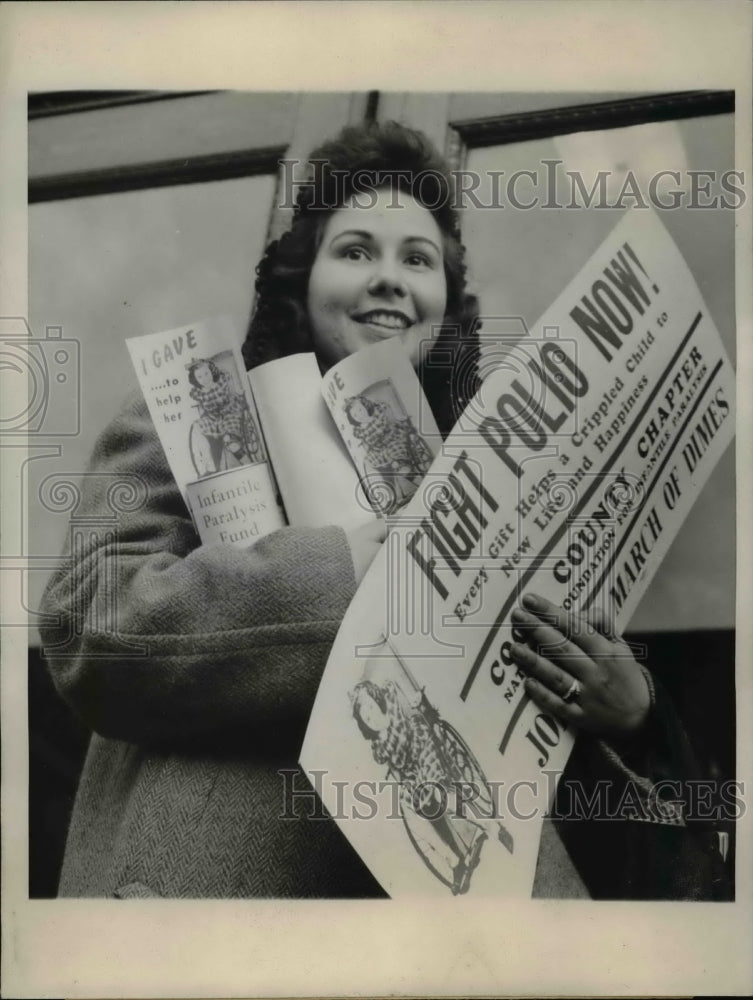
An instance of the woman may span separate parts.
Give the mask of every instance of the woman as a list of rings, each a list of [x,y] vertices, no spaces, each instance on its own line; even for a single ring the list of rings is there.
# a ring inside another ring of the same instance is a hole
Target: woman
[[[362,735],[369,741],[375,762],[386,766],[386,779],[399,782],[399,807],[407,833],[420,858],[454,895],[467,892],[484,843],[490,833],[513,851],[512,837],[496,816],[492,793],[476,759],[458,733],[442,719],[422,691],[409,684],[409,694],[391,678],[379,684],[367,679],[358,683],[351,694],[353,716]],[[461,807],[457,793],[460,787],[474,790],[474,811]]]
[[[117,538],[101,545],[96,538],[62,564],[47,586],[44,643],[59,691],[94,730],[71,821],[60,887],[62,896],[380,896],[379,887],[322,809],[295,762],[328,650],[359,581],[384,538],[379,522],[370,521],[347,534],[338,527],[278,530],[246,550],[200,546],[141,397],[132,399],[97,443],[77,513],[86,520],[107,514],[114,481],[147,484],[145,505],[119,513]],[[446,434],[476,387],[476,301],[466,293],[464,255],[443,161],[420,135],[394,124],[350,129],[311,155],[327,165],[300,189],[292,229],[269,247],[257,270],[257,303],[243,351],[248,367],[313,347],[323,370],[364,345],[398,336],[420,374],[441,431]],[[605,634],[583,654],[594,667],[580,667],[579,725],[599,727],[605,719],[618,738],[630,740],[631,765],[644,764],[639,735],[653,719],[648,684],[632,657],[619,659],[618,707],[609,698],[615,684],[596,685],[605,670],[611,676],[613,640]],[[521,667],[535,677],[529,692],[536,699],[561,698],[567,663],[542,659],[524,643],[516,650]],[[539,880],[545,884],[568,863],[573,877],[560,894],[581,883],[563,851],[558,859],[543,845]],[[619,776],[633,773],[612,748],[597,753],[589,743],[584,750],[587,764],[605,757]],[[367,201],[354,193],[354,179],[365,171],[377,180]],[[537,644],[540,624],[521,620],[521,636]],[[624,718],[634,733],[622,733]]]
[[[259,449],[259,441],[247,403],[242,394],[235,391],[228,373],[222,370],[211,359],[199,359],[191,364],[188,370],[188,378],[191,385],[190,395],[198,407],[199,417],[191,431],[200,433],[209,445],[209,462],[198,462],[194,456],[197,475],[207,475],[228,467],[233,463],[240,465],[264,460]],[[194,455],[199,449],[191,449]]]
[[[392,514],[409,501],[431,465],[433,454],[408,416],[396,417],[387,403],[373,400],[362,394],[349,398],[344,405],[344,412],[353,429],[353,435],[363,451],[364,476],[375,503],[381,488],[386,487],[388,491],[379,505],[382,514]]]

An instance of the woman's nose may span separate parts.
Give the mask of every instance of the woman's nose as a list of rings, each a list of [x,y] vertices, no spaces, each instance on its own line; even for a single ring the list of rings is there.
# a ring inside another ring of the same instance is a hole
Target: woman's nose
[[[407,286],[397,263],[386,258],[382,258],[377,262],[368,284],[368,291],[373,295],[386,295],[402,297],[407,294]]]

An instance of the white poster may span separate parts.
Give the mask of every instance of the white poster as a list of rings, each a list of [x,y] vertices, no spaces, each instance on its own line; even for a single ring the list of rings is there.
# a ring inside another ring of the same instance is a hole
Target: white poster
[[[734,433],[734,373],[687,264],[655,214],[637,210],[627,215],[525,338],[497,346],[497,364],[451,434],[412,502],[392,522],[388,539],[350,607],[330,657],[300,758],[325,804],[390,895],[415,894],[530,895],[542,821],[574,738],[554,716],[540,711],[524,691],[523,675],[510,657],[511,612],[524,593],[536,592],[570,611],[612,610],[618,627],[623,628],[699,492]],[[464,783],[472,785],[477,818],[457,800]]]

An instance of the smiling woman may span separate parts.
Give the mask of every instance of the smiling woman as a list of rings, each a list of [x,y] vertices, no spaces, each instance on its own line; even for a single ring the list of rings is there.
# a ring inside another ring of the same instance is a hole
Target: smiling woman
[[[429,345],[444,319],[447,295],[441,232],[432,215],[410,195],[400,192],[397,201],[388,188],[375,191],[374,207],[362,208],[353,197],[328,220],[311,273],[308,294],[308,307],[315,351],[330,366],[362,347],[388,338],[400,337],[413,363],[417,365],[424,346]]]
[[[383,522],[370,519],[348,533],[338,527],[280,529],[245,549],[201,545],[169,469],[142,397],[132,397],[98,442],[75,516],[97,524],[108,510],[113,478],[144,485],[146,503],[121,512],[117,533],[79,535],[46,589],[44,641],[58,689],[94,730],[70,827],[59,893],[68,896],[298,897],[378,896],[382,891],[333,822],[319,812],[313,792],[295,763],[328,652],[358,584],[385,536]],[[257,269],[257,300],[243,350],[247,366],[314,349],[322,370],[373,341],[399,337],[418,371],[441,430],[446,436],[478,384],[477,301],[466,292],[464,255],[456,214],[449,205],[447,168],[422,135],[393,123],[349,129],[311,154],[320,167],[300,188],[292,228],[269,246]],[[577,747],[583,781],[608,777],[617,788],[638,778],[641,795],[651,778],[692,774],[689,749],[660,692],[605,624],[591,628],[587,664],[573,680],[572,655],[561,657],[556,639],[582,642],[582,631],[534,602],[517,622],[516,658],[533,697],[587,730]],[[607,895],[713,898],[727,891],[712,845],[690,831],[646,835],[647,824],[616,824],[606,852],[599,822],[571,841],[571,857],[543,841],[536,887],[538,894]],[[407,454],[383,413],[359,401],[351,415],[374,462],[407,477],[425,473],[420,454]],[[211,403],[221,390],[205,364],[194,389]],[[357,199],[355,181],[364,169],[374,178],[368,206]],[[117,596],[117,632],[96,627],[110,616]],[[664,865],[672,851],[687,855],[685,866]],[[617,747],[590,738],[590,733],[622,739]],[[225,433],[208,413],[203,430]],[[292,809],[303,797],[312,808]]]
[[[448,167],[422,134],[389,121],[379,126],[345,128],[339,137],[311,151],[308,181],[299,185],[294,221],[289,231],[271,243],[257,269],[256,305],[243,351],[247,367],[301,351],[315,350],[324,368],[369,343],[397,335],[404,342],[432,406],[440,430],[446,435],[477,388],[478,302],[466,289],[465,256]],[[464,378],[452,377],[453,371],[466,373]]]
[[[132,397],[98,442],[79,508],[96,518],[106,506],[111,477],[140,480],[148,488],[146,505],[121,515],[117,543],[102,548],[92,536],[83,551],[68,555],[49,583],[44,604],[49,614],[44,640],[57,688],[94,731],[78,789],[60,882],[60,895],[130,897],[377,896],[382,892],[333,822],[305,813],[291,823],[286,816],[292,770],[295,788],[313,794],[294,765],[328,651],[358,583],[384,538],[383,522],[371,519],[347,533],[338,527],[281,529],[246,550],[199,544],[141,397]],[[453,360],[476,357],[475,300],[465,292],[463,254],[455,214],[412,188],[424,169],[440,162],[431,146],[417,133],[393,125],[348,130],[318,153],[341,178],[366,164],[389,181],[400,174],[391,208],[378,185],[372,208],[358,207],[349,190],[321,205],[331,175],[301,189],[291,230],[269,246],[257,270],[257,300],[243,352],[248,366],[302,351],[315,350],[322,369],[371,341],[400,336],[417,365],[441,427],[448,430],[476,384],[475,376],[453,384]],[[132,648],[90,626],[117,592],[118,633],[138,638]],[[218,385],[199,369],[195,392],[216,394]],[[429,364],[433,346],[441,348],[444,365]],[[445,173],[436,173],[435,184],[447,184]]]

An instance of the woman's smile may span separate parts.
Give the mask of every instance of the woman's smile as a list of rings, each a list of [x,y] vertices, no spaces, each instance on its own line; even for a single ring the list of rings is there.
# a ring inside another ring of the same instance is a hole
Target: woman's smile
[[[362,324],[379,328],[389,332],[400,330],[405,330],[412,326],[414,321],[401,312],[397,311],[374,310],[362,314],[358,314],[352,317],[357,321]]]
[[[404,345],[414,366],[418,365],[424,345],[434,338],[445,317],[447,294],[442,236],[438,225],[431,213],[408,194],[385,189],[375,192],[374,203],[366,207],[352,200],[333,213],[327,222],[309,280],[308,311],[315,351],[328,367],[365,346],[397,336]]]

